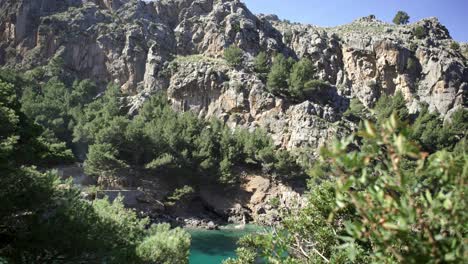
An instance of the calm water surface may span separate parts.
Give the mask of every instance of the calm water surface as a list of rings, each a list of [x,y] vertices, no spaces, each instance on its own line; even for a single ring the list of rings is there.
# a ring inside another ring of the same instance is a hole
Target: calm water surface
[[[188,230],[192,237],[192,240],[190,256],[190,264],[217,264],[222,263],[222,261],[230,257],[235,257],[236,243],[240,237],[249,234],[263,231],[262,227],[252,225],[248,225],[242,229],[235,229],[234,226],[227,226],[219,230],[210,231],[206,230]]]

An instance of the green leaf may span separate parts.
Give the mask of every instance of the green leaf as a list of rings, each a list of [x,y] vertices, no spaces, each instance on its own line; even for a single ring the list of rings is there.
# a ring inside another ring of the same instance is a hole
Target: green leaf
[[[452,205],[453,205],[451,200],[450,199],[446,199],[443,204],[444,208],[448,210],[452,209]]]
[[[377,136],[375,127],[372,123],[367,120],[363,123],[365,124],[365,129],[366,135],[367,135],[371,138],[375,138]]]
[[[426,199],[431,205],[433,202],[432,196],[429,190],[427,189],[426,188],[425,195]]]

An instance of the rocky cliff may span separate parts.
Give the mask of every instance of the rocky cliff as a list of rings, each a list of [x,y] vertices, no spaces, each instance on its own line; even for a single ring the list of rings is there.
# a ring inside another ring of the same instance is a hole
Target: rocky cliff
[[[260,127],[270,132],[278,145],[291,149],[308,147],[315,149],[335,136],[348,133],[354,125],[341,117],[348,107],[350,98],[358,98],[365,106],[372,106],[382,94],[394,94],[397,90],[403,93],[411,110],[416,111],[420,102],[427,102],[431,108],[448,117],[455,108],[465,107],[468,88],[468,73],[466,60],[461,51],[450,48],[453,42],[447,29],[433,17],[409,25],[399,26],[387,24],[370,17],[359,19],[347,25],[331,28],[324,28],[281,21],[275,16],[253,15],[240,0],[163,0],[148,2],[132,0],[0,0],[0,65],[27,70],[49,63],[53,57],[63,58],[63,67],[79,78],[91,78],[103,87],[110,82],[116,82],[132,99],[132,111],[136,111],[148,95],[164,89],[176,110],[194,111],[202,118],[218,117],[232,126]],[[296,58],[309,57],[318,69],[315,77],[332,84],[326,101],[316,98],[299,103],[276,97],[267,92],[265,84],[252,70],[252,60],[261,50],[272,56],[278,52]],[[233,43],[245,51],[243,66],[232,68],[222,58],[223,50]]]

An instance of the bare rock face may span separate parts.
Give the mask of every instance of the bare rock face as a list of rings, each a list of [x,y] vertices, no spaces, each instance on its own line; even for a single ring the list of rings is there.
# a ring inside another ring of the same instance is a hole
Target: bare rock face
[[[201,56],[193,56],[175,59],[170,67],[174,72],[171,77],[168,89],[168,96],[172,102],[173,108],[178,111],[193,111],[201,118],[210,118],[215,117],[220,118],[231,127],[260,128],[270,133],[277,145],[291,150],[306,147],[317,148],[344,130],[338,129],[336,124],[341,118],[339,114],[347,108],[347,100],[337,93],[330,95],[334,104],[328,104],[324,105],[310,101],[306,101],[300,104],[292,104],[284,99],[276,97],[267,92],[264,84],[255,74],[234,69],[226,64],[223,60],[211,59]]]
[[[314,150],[337,135],[341,136],[350,132],[354,125],[341,118],[351,98],[358,98],[365,106],[372,107],[382,94],[393,94],[399,90],[403,93],[412,111],[417,111],[419,104],[425,102],[443,115],[449,115],[455,108],[466,107],[468,80],[466,45],[462,45],[460,52],[451,48],[453,42],[446,28],[434,17],[409,25],[397,26],[378,21],[374,16],[359,19],[347,25],[331,28],[322,28],[285,22],[272,15],[253,15],[240,0],[170,0],[149,2],[134,0],[0,0],[0,64],[23,70],[29,70],[49,63],[52,58],[62,58],[63,66],[78,77],[92,79],[104,88],[110,82],[117,83],[132,101],[132,111],[136,111],[153,92],[165,90],[177,111],[193,111],[202,118],[218,117],[232,127],[261,128],[269,132],[278,146],[290,149],[309,147]],[[312,77],[326,81],[331,85],[325,102],[320,94],[303,102],[293,102],[269,94],[263,81],[252,70],[252,60],[262,50],[271,57],[278,52],[297,59],[304,57],[310,58],[316,67]],[[221,58],[225,48],[233,44],[244,50],[244,64],[234,69]],[[416,29],[424,34],[415,34]]]
[[[462,106],[466,104],[466,97],[468,90],[468,71],[462,59],[453,56],[453,51],[445,50],[441,50],[430,48],[422,48],[417,51],[416,55],[422,66],[422,75],[424,76],[419,83],[419,88],[416,93],[421,99],[421,101],[427,102],[432,110],[436,110],[444,115],[451,109],[458,106]]]
[[[158,82],[148,76],[157,76],[168,56],[173,52],[174,38],[170,29],[157,17],[157,13],[153,5],[141,1],[121,0],[69,0],[65,1],[29,0],[21,1],[3,1],[0,25],[0,35],[5,36],[0,43],[0,63],[24,69],[29,69],[46,64],[54,57],[61,57],[64,62],[64,67],[69,69],[81,78],[90,78],[103,85],[109,82],[114,82],[121,85],[123,90],[134,94],[138,90],[158,88]]]
[[[221,55],[225,47],[234,43],[247,52],[254,54],[261,50],[278,50],[281,44],[280,35],[275,33],[268,23],[263,23],[254,15],[249,11],[243,3],[237,0],[198,0],[196,1],[180,1],[184,7],[179,14],[179,23],[174,30],[176,38],[178,54],[187,55],[195,53],[213,56],[217,56]]]
[[[291,24],[273,20],[273,24],[282,34],[282,41],[291,49],[284,52],[290,52],[292,56],[300,58],[305,57],[311,59],[314,63],[318,71],[314,77],[320,79],[327,81],[333,84],[338,83],[342,77],[342,72],[343,67],[341,46],[340,45],[339,40],[335,34],[330,34],[324,29],[309,25]]]
[[[307,202],[306,196],[302,196],[305,188],[296,188],[280,183],[275,182],[261,175],[253,174],[245,175],[245,182],[237,188],[229,191],[220,190],[219,186],[205,186],[201,187],[200,197],[208,208],[227,219],[229,223],[240,224],[244,224],[248,222],[253,221],[258,224],[270,225],[277,224],[281,218],[281,211],[285,209],[290,209],[304,207]]]
[[[356,49],[348,47],[343,49],[343,60],[347,80],[351,85],[353,94],[363,102],[366,106],[372,106],[381,94],[393,94],[397,91],[401,91],[409,102],[414,99],[412,93],[416,80],[419,76],[417,63],[411,55],[410,51],[402,47],[391,41],[384,40],[374,44],[371,51],[363,49]],[[413,69],[409,69],[407,66],[411,61],[415,64]]]
[[[272,20],[274,27],[281,31],[290,48],[300,57],[305,56],[312,58],[319,70],[319,78],[323,79],[349,90],[352,97],[357,97],[365,106],[372,106],[382,94],[393,94],[399,90],[403,93],[411,109],[415,112],[419,103],[424,102],[429,104],[432,110],[436,110],[443,115],[456,106],[464,105],[466,90],[465,85],[468,81],[466,74],[467,69],[462,55],[449,47],[452,41],[447,29],[435,18],[425,19],[414,24],[401,26],[391,25],[377,20],[372,16],[359,19],[350,24],[333,28],[321,28],[287,23],[277,20]],[[424,32],[424,36],[416,36],[415,31],[417,27]]]
[[[90,0],[90,2],[93,2],[97,4],[102,8],[106,8],[110,10],[116,10],[120,8],[125,2],[125,0]]]

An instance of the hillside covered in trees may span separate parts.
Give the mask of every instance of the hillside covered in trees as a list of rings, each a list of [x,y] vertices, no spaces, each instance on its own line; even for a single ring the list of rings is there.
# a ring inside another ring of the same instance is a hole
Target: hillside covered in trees
[[[409,14],[402,11],[396,14],[393,24],[382,22],[372,15],[339,27],[323,28],[281,20],[273,15],[255,15],[239,0],[175,0],[153,1],[123,0],[62,1],[42,0],[2,0],[0,8],[0,263],[188,263],[191,237],[181,226],[214,228],[228,223],[243,224],[250,222],[269,227],[268,232],[247,236],[240,241],[236,257],[225,261],[229,264],[273,263],[466,263],[467,222],[466,197],[468,172],[467,151],[468,112],[467,108],[468,74],[467,46],[452,39],[448,30],[435,17],[409,24]],[[93,183],[77,184],[75,179],[83,176]]]

